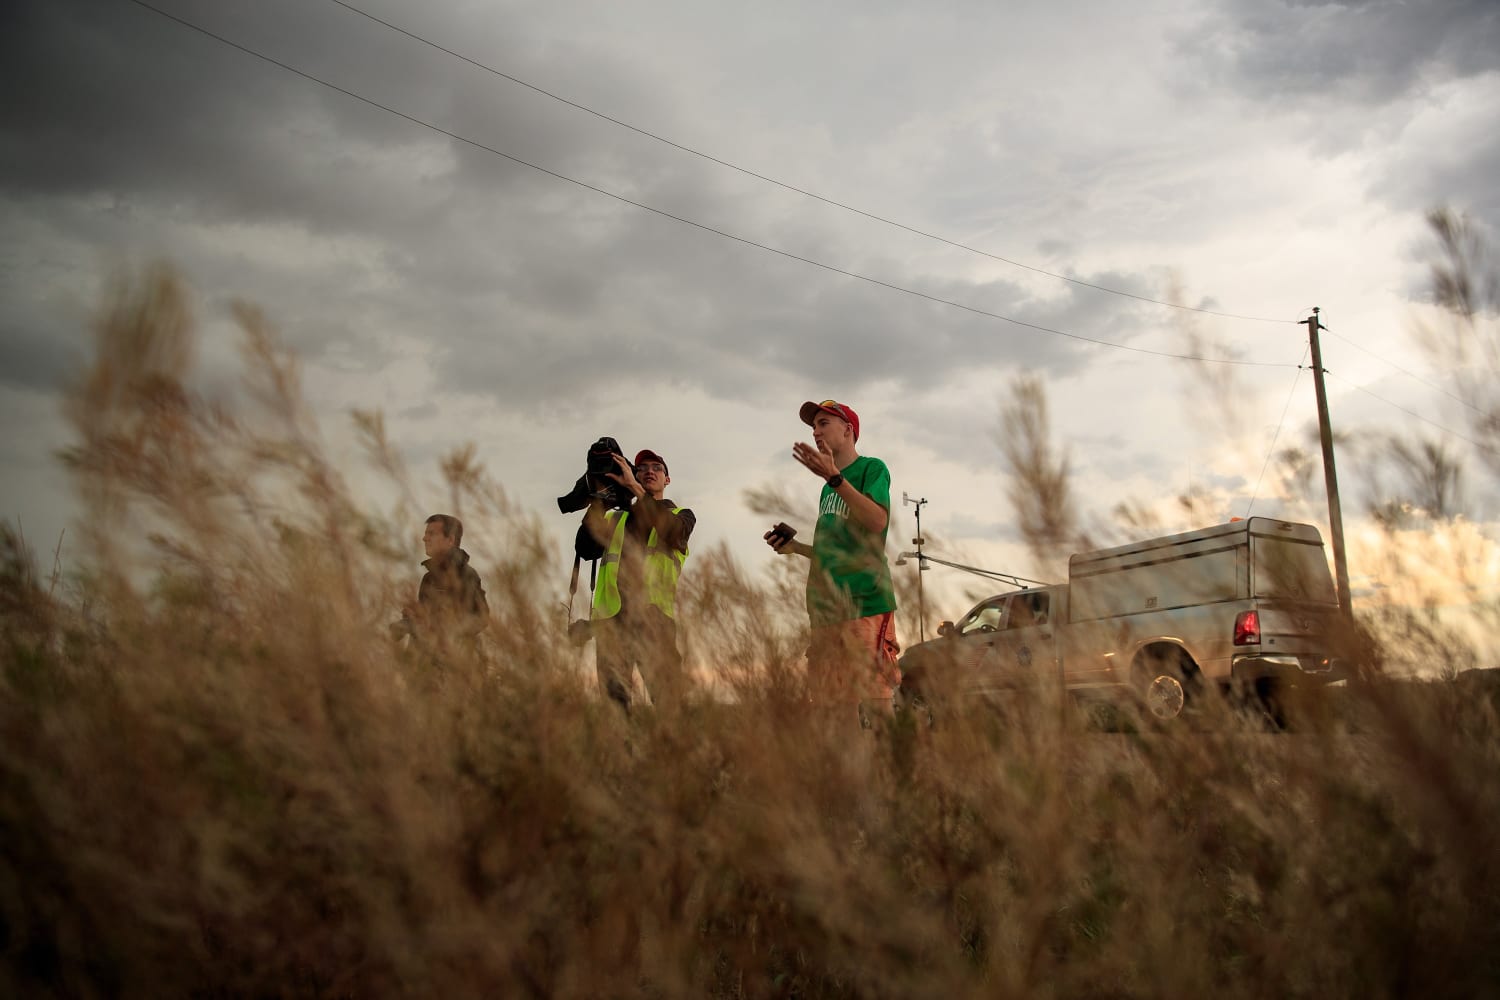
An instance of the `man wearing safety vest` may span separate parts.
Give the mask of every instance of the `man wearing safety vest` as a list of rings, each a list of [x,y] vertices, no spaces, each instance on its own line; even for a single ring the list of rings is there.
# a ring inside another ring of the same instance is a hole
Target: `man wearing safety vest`
[[[591,619],[596,648],[596,673],[606,693],[629,714],[632,670],[638,668],[653,702],[659,707],[674,707],[680,702],[685,684],[683,661],[676,642],[675,593],[680,572],[688,554],[688,541],[697,521],[693,512],[664,497],[664,491],[671,481],[665,460],[652,450],[641,450],[632,464],[614,455],[619,471],[608,476],[635,496],[629,509],[605,511],[597,501],[589,506],[575,547],[582,558],[600,560],[594,591]]]

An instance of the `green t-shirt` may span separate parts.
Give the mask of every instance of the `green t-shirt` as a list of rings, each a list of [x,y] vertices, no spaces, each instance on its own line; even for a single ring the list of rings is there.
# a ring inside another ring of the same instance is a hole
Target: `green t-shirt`
[[[831,488],[825,485],[821,494],[819,512],[814,532],[812,565],[807,584],[807,607],[813,627],[894,611],[896,602],[885,550],[887,529],[872,533],[852,519],[846,502]],[[845,479],[859,491],[890,512],[890,472],[882,460],[861,455],[841,471]]]

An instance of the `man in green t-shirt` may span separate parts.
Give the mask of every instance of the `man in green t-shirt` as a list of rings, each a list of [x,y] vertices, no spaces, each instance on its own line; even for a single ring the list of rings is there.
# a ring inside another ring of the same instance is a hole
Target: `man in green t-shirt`
[[[814,444],[794,443],[793,453],[798,462],[824,481],[812,545],[797,542],[774,529],[764,537],[777,553],[803,555],[811,560],[807,589],[807,604],[812,632],[808,658],[809,687],[815,699],[825,703],[865,703],[887,712],[901,673],[896,665],[897,644],[894,632],[895,596],[885,550],[890,504],[890,472],[882,460],[857,454],[860,421],[853,409],[830,399],[821,403],[805,402],[799,411],[802,421],[813,428]]]

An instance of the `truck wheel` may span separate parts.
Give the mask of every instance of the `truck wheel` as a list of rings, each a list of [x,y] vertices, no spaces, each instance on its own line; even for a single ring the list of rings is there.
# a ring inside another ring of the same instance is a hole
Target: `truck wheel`
[[[1155,717],[1165,720],[1175,719],[1185,710],[1187,700],[1185,687],[1178,678],[1169,674],[1159,674],[1150,680],[1145,693],[1145,698],[1148,709]]]
[[[1189,705],[1192,687],[1193,665],[1181,653],[1173,654],[1145,654],[1136,664],[1137,686],[1146,708],[1154,717],[1166,721],[1175,719],[1182,715]]]
[[[1272,731],[1285,731],[1288,727],[1284,685],[1273,678],[1260,678],[1255,683],[1251,696],[1253,709],[1258,710],[1260,720]]]
[[[908,714],[919,728],[929,729],[933,727],[933,717],[930,704],[919,690],[902,687],[897,687],[894,698],[895,712]]]

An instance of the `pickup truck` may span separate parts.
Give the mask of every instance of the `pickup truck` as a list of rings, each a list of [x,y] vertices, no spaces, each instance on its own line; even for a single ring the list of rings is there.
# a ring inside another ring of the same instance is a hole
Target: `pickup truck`
[[[1027,588],[986,598],[956,623],[943,622],[938,638],[911,648],[901,659],[903,697],[933,702],[958,696],[986,695],[1055,677],[1069,693],[1136,696],[1160,719],[1176,718],[1211,685],[1267,696],[1278,683],[1328,682],[1346,677],[1346,665],[1337,650],[1343,622],[1320,535],[1312,525],[1257,517],[1071,556],[1067,583]]]

